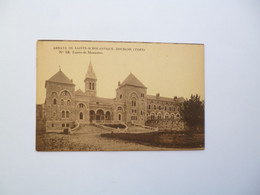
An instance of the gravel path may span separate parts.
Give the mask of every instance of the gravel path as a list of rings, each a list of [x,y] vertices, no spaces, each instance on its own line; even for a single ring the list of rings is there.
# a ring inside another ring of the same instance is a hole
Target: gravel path
[[[121,140],[106,138],[100,136],[101,133],[110,133],[109,131],[105,130],[92,126],[86,126],[81,128],[73,134],[67,135],[59,133],[48,133],[40,135],[37,135],[37,151],[142,151],[161,150],[165,150],[166,148],[155,147],[138,144]],[[169,148],[166,149],[169,150]]]

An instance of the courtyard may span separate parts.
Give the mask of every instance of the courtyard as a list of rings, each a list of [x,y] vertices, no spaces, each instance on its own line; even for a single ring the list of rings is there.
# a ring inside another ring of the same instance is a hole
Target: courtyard
[[[130,127],[127,133],[111,133],[111,131],[99,128],[91,125],[87,125],[79,128],[76,132],[72,134],[56,133],[36,133],[36,150],[39,151],[153,151],[166,150],[195,149],[203,149],[204,143],[204,134],[201,135],[191,136],[187,139],[182,134],[175,134],[164,132],[153,132],[143,129],[139,127]],[[188,143],[191,139],[200,143],[194,146],[188,144],[183,145],[183,137]],[[171,145],[172,142],[176,143],[180,143],[180,147]]]

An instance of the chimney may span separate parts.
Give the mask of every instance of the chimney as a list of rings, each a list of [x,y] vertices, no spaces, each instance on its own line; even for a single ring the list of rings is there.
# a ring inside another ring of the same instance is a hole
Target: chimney
[[[156,96],[157,100],[160,96],[160,93],[157,93]]]
[[[118,81],[118,86],[120,86],[120,81]]]

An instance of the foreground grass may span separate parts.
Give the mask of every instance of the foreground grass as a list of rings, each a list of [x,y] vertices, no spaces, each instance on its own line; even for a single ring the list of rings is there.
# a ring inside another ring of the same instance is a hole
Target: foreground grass
[[[75,135],[68,135],[60,133],[61,134],[53,133],[41,133],[43,134],[38,134],[36,137],[36,150],[39,151],[96,151],[100,150],[100,148],[94,145],[87,144],[81,143],[74,141]]]
[[[124,140],[126,140],[130,142],[134,142],[140,144],[151,146],[160,147],[170,148],[189,149],[203,149],[204,147],[204,133],[179,132],[165,131],[161,131],[163,132],[158,132],[140,133],[136,134],[126,133],[120,133],[102,134],[101,136],[108,138]]]
[[[179,150],[200,149],[204,149],[204,133],[195,133],[166,131],[160,132],[134,131],[130,133],[112,133],[109,131],[92,126],[87,126],[80,129],[80,130],[72,134],[54,133],[49,133],[37,132],[36,139],[36,150],[39,151],[143,151],[166,150]]]

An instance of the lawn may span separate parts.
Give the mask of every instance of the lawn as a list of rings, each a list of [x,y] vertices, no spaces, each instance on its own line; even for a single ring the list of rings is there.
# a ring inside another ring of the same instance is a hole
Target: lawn
[[[118,139],[125,140],[130,142],[134,142],[140,144],[158,147],[186,149],[203,149],[204,147],[204,133],[194,133],[188,132],[182,131],[184,132],[172,131],[160,131],[158,132],[140,133],[136,134],[128,133],[110,133],[102,134],[101,136],[114,139]]]
[[[85,126],[87,127],[82,127],[76,132],[72,134],[56,133],[48,133],[38,132],[36,136],[36,150],[39,151],[142,151],[165,150],[195,149],[203,149],[204,145],[204,134],[200,133],[192,134],[180,132],[140,132],[140,129],[138,132],[134,131],[131,133],[111,133],[111,131],[105,130],[97,127],[91,126]]]

